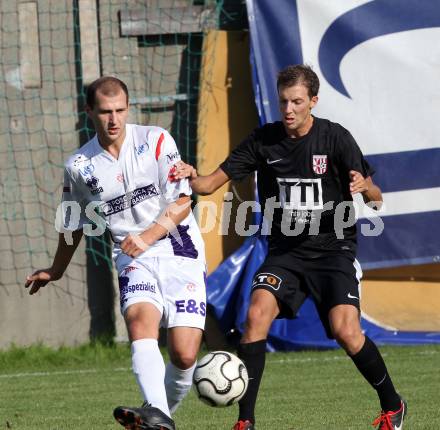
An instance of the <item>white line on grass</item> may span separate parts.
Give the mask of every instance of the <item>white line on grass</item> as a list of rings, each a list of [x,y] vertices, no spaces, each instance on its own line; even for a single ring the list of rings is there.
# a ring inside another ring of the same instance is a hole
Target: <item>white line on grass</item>
[[[103,372],[103,370],[91,369],[81,369],[77,370],[62,371],[44,372],[30,372],[10,374],[6,374],[0,375],[0,379],[3,378],[30,377],[47,376],[63,375],[82,374],[87,374],[94,373]],[[128,368],[112,368],[107,370],[111,372],[129,371],[132,369]]]
[[[334,357],[329,357],[321,358],[317,357],[299,358],[290,358],[276,359],[272,360],[268,359],[267,362],[271,364],[295,363],[318,362],[325,362],[334,361],[347,360],[350,358],[347,356],[338,356]],[[406,356],[414,356],[414,355],[418,356],[427,355],[425,356],[434,355],[440,353],[440,351],[434,350],[422,350],[420,351],[407,353]],[[392,358],[393,357],[388,355],[390,354],[384,352],[380,354],[384,357],[390,356],[388,357]]]
[[[95,373],[101,373],[106,371],[111,372],[122,372],[131,371],[131,368],[125,368],[100,369],[83,369],[62,371],[44,372],[29,372],[10,374],[0,374],[0,379],[27,377],[41,377],[61,375],[86,374]],[[335,357],[329,357],[321,358],[317,357],[301,358],[293,358],[273,359],[275,360],[268,359],[266,363],[271,364],[296,363],[317,362],[325,362],[345,360],[350,359],[346,356],[337,356]],[[422,350],[406,354],[409,356],[426,356],[439,354],[440,350]],[[386,353],[382,353],[383,358],[390,355]]]

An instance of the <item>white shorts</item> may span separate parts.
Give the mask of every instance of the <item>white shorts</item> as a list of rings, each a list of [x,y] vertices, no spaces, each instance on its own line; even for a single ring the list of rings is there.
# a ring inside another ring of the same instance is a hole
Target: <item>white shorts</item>
[[[182,257],[152,257],[140,259],[128,259],[126,264],[119,259],[118,264],[118,274],[121,312],[123,315],[130,305],[141,302],[149,302],[156,306],[162,315],[161,326],[168,328],[180,326],[204,329],[206,312],[206,268],[203,262]]]

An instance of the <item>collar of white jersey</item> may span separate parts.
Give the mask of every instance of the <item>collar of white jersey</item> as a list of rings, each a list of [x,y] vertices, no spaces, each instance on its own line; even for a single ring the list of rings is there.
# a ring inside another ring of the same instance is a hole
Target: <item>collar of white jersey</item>
[[[119,153],[119,157],[126,152],[127,148],[133,140],[132,136],[134,124],[126,124],[125,129],[126,134]],[[107,150],[100,145],[97,133],[96,132],[92,139],[92,143],[97,154],[102,154],[111,159],[116,160]]]

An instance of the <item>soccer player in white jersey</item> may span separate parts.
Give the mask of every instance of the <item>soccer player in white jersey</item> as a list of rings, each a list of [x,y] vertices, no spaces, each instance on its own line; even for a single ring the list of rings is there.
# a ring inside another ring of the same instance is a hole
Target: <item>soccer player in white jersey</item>
[[[90,222],[98,211],[115,242],[113,256],[119,276],[120,303],[131,343],[133,372],[140,387],[144,400],[142,407],[116,407],[113,415],[124,427],[132,429],[176,429],[171,415],[191,387],[193,373],[205,323],[206,305],[204,244],[190,207],[190,189],[188,181],[172,182],[168,179],[170,169],[180,156],[174,141],[167,131],[158,127],[127,124],[128,110],[128,90],[123,82],[113,77],[102,77],[89,86],[87,94],[87,110],[97,134],[66,161],[63,197],[64,217],[57,250],[51,267],[37,271],[27,277],[25,285],[32,295],[49,282],[61,279],[83,234],[95,231]],[[166,367],[158,346],[158,332],[161,325],[167,328],[170,362]]]

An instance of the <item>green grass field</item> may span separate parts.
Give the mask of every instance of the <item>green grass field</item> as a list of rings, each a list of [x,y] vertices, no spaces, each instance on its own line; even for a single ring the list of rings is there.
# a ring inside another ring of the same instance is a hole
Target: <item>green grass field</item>
[[[130,355],[128,346],[107,347],[96,345],[71,349],[63,348],[56,351],[46,348],[13,349],[0,353],[0,429],[45,430],[82,429],[86,430],[123,429],[112,418],[112,409],[119,404],[138,405],[141,401],[137,386],[130,370]],[[374,392],[358,373],[341,350],[320,352],[273,353],[267,355],[267,364],[257,407],[257,430],[369,429],[378,411],[378,403]],[[381,350],[398,388],[408,401],[409,413],[404,430],[440,430],[439,394],[440,390],[439,364],[440,360],[440,346],[421,346],[417,347],[382,347]],[[203,405],[192,391],[175,415],[178,430],[212,429],[230,429],[235,421],[237,410],[236,405],[222,410]]]

